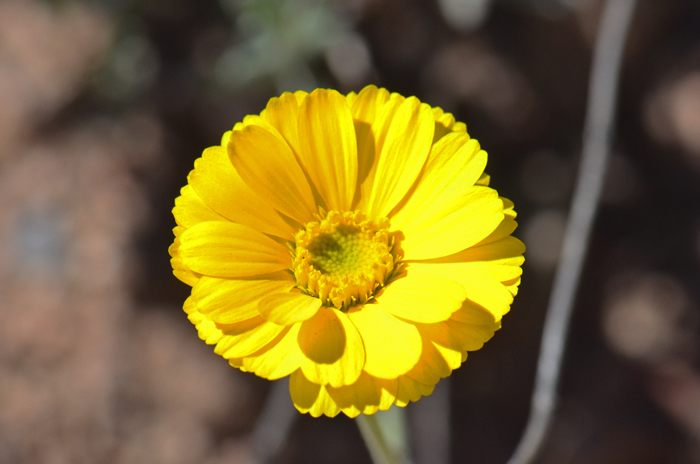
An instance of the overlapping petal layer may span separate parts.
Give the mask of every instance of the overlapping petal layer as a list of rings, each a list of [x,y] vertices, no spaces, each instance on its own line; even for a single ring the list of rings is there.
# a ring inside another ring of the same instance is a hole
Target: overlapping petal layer
[[[498,330],[520,282],[524,245],[511,235],[517,225],[512,203],[487,186],[486,154],[452,115],[418,101],[370,85],[357,94],[341,95],[333,90],[287,93],[271,100],[260,116],[248,116],[222,137],[221,145],[204,150],[175,204],[175,239],[170,249],[174,274],[194,289],[183,307],[201,338],[236,367],[272,380],[289,376],[291,397],[298,410],[317,416],[371,414],[394,405],[403,406],[431,393],[436,383],[461,365],[469,351],[478,350]],[[358,222],[318,225],[329,210],[351,214]],[[392,250],[375,264],[362,261],[374,254],[355,247],[382,244]],[[306,250],[304,273],[295,268],[301,242]],[[309,271],[318,262],[332,263],[333,270]]]

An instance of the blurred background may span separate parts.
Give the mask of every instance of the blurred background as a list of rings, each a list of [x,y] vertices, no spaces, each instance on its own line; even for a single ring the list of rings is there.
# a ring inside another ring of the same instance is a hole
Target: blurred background
[[[602,5],[599,0],[0,0],[0,464],[136,463],[191,464],[256,463],[252,432],[270,390],[270,382],[236,371],[200,340],[180,308],[190,289],[172,276],[167,250],[175,223],[169,211],[196,158],[246,115],[260,113],[269,98],[287,90],[333,87],[347,93],[373,83],[454,112],[489,153],[493,188],[515,201],[521,226],[515,234],[528,245],[522,289],[498,334],[451,376],[448,392],[451,463],[504,464],[516,445],[526,422],[542,324],[580,152],[590,58]],[[700,2],[689,0],[639,0],[622,69],[617,136],[602,205],[575,310],[555,423],[538,462],[615,464],[700,463],[700,378],[698,316],[700,291]],[[332,420],[298,415],[275,463],[366,463],[370,459],[353,422],[342,415]]]

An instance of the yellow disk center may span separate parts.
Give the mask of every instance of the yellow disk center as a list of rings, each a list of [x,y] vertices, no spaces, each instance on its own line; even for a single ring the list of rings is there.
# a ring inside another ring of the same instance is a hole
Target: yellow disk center
[[[394,272],[397,260],[393,252],[393,238],[388,231],[388,220],[370,221],[359,211],[347,212],[330,211],[321,221],[308,223],[305,228],[295,235],[296,244],[293,268],[298,288],[310,295],[320,298],[324,304],[345,310],[357,304],[364,304],[381,287]]]

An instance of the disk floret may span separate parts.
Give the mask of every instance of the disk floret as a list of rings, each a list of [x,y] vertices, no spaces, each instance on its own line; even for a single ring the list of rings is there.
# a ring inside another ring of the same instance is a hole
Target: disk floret
[[[306,224],[305,229],[295,234],[296,247],[294,253],[293,269],[298,289],[308,294],[321,299],[324,305],[333,306],[345,312],[354,305],[362,304],[373,297],[374,293],[386,283],[397,267],[398,260],[394,252],[394,237],[388,232],[389,222],[385,217],[376,221],[368,220],[361,211],[338,212],[331,211],[318,221]]]

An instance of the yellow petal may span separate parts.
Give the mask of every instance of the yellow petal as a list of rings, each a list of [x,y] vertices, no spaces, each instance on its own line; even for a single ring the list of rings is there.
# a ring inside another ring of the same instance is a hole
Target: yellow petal
[[[450,113],[445,113],[440,107],[432,107],[435,123],[435,131],[433,139],[433,144],[434,144],[443,137],[448,134],[451,133],[455,124],[455,117]],[[460,132],[466,133],[466,125]],[[462,129],[462,125],[458,127]]]
[[[517,278],[522,272],[521,266],[524,261],[522,254],[525,250],[524,244],[516,238],[511,236],[507,236],[500,240],[469,248],[452,255],[432,260],[421,261],[421,263],[460,263],[460,267],[466,271],[492,277],[493,279],[503,282]]]
[[[431,210],[453,202],[458,198],[463,197],[468,190],[476,182],[486,166],[487,158],[486,152],[480,150],[478,142],[464,133],[452,133],[442,138],[432,149],[424,170],[414,188],[399,211],[391,218],[392,228],[403,231],[407,238],[425,227],[426,218],[430,216]]]
[[[490,176],[486,173],[484,172],[476,182],[476,185],[489,186],[490,184]]]
[[[452,128],[452,131],[457,132],[466,132],[467,130],[466,124],[462,122],[456,122]]]
[[[173,270],[173,275],[181,281],[186,284],[193,287],[196,283],[200,275],[196,274],[191,271],[183,269],[176,269],[173,264],[174,269]],[[171,258],[171,265],[173,261]]]
[[[450,368],[453,370],[459,368],[462,363],[462,350],[457,350],[439,345],[440,344],[434,344],[434,345]]]
[[[260,350],[241,359],[242,366],[246,371],[253,372],[257,375],[270,380],[275,380],[291,374],[299,368],[298,350],[296,349],[298,332],[301,324],[297,324],[286,328],[273,340],[266,346]]]
[[[257,231],[243,225],[226,222],[204,222],[196,225],[186,230],[180,238],[181,244],[179,251],[185,265],[193,271],[210,276],[235,278],[240,277],[246,277],[274,272],[291,267],[291,259],[287,250],[281,245]]]
[[[467,351],[475,351],[481,349],[485,343],[491,339],[496,331],[501,327],[500,322],[492,322],[488,324],[473,324],[456,321],[451,319],[445,323],[454,331],[460,333],[459,341],[462,352]]]
[[[201,200],[218,214],[230,220],[250,227],[265,233],[288,239],[292,238],[293,229],[285,222],[275,210],[245,184],[229,159],[226,149],[221,146],[206,148],[201,158],[195,160],[195,169],[188,175],[188,182]]]
[[[458,311],[454,313],[451,319],[447,323],[451,328],[460,332],[461,336],[460,338],[463,350],[473,351],[481,349],[484,343],[489,340],[501,326],[500,320],[496,319],[493,314],[481,306],[470,301],[466,301],[462,308]]]
[[[386,117],[382,119],[383,126],[379,125],[378,119],[380,115],[396,113],[401,105],[405,102],[406,98],[396,93],[389,94],[385,89],[376,89],[372,92],[371,86],[364,88],[357,100],[353,105],[353,113],[358,144],[358,180],[355,203],[359,207],[366,211],[369,197],[374,186],[380,151],[386,137],[387,130],[391,119]],[[364,91],[367,95],[363,96]]]
[[[372,126],[387,101],[389,101],[390,95],[388,91],[384,88],[378,89],[375,85],[371,85],[364,88],[351,104],[351,108],[354,120],[355,131],[357,139],[358,165],[356,195],[356,204],[358,200],[361,191],[360,187],[366,180],[375,162],[375,141]]]
[[[223,334],[216,346],[214,352],[220,355],[227,359],[244,357],[257,351],[264,347],[274,339],[285,327],[268,322],[263,318],[258,316],[256,317],[239,323],[222,326],[218,326]]]
[[[295,323],[305,321],[313,317],[322,305],[321,300],[298,292],[277,292],[267,296],[260,301],[259,310],[260,314],[268,320],[274,323],[287,326]]]
[[[295,91],[293,95],[294,95],[296,99],[298,104],[301,105],[301,104],[308,95],[308,92],[301,90],[297,91]]]
[[[345,95],[345,97],[347,102],[350,107],[352,107],[353,104],[357,97],[357,93],[353,91],[352,91]]]
[[[511,201],[505,198],[501,197],[504,205],[504,219],[491,234],[490,234],[474,246],[479,246],[500,240],[512,234],[517,227],[517,223],[514,219],[516,215],[515,211],[513,209],[513,205]]]
[[[397,379],[380,379],[375,377],[371,377],[372,383],[372,389],[379,389],[380,395],[378,404],[375,403],[367,404],[362,412],[365,414],[373,414],[379,410],[388,410],[394,402],[396,398],[396,393],[398,385]]]
[[[462,264],[464,270],[474,274],[479,274],[483,276],[488,276],[500,282],[507,282],[517,278],[522,274],[522,268],[520,267],[525,260],[521,256],[517,258],[510,258],[502,260],[498,262],[471,262]]]
[[[281,96],[270,99],[261,117],[276,129],[282,135],[294,152],[299,153],[299,148],[298,117],[299,113],[299,104],[295,95],[289,92],[285,92]]]
[[[431,108],[414,97],[404,99],[401,95],[392,94],[388,102],[384,104],[379,115],[371,127],[374,143],[374,163],[362,186],[362,209],[374,218],[387,216],[406,194],[418,176],[428,156],[435,128]]]
[[[467,298],[488,310],[498,320],[509,311],[513,297],[506,287],[500,282],[487,276],[480,275],[469,271],[460,263],[438,264],[411,263],[407,270],[409,274],[424,275],[439,275],[459,282],[465,289]]]
[[[464,302],[462,307],[452,315],[451,320],[460,322],[471,325],[481,325],[488,326],[486,325],[496,326],[497,321],[491,312],[479,305],[469,300]]]
[[[510,311],[510,306],[513,301],[513,296],[503,284],[473,273],[465,274],[465,278],[470,281],[470,285],[464,285],[467,292],[467,298],[487,309],[493,314],[496,320],[500,322],[501,318]]]
[[[185,231],[184,227],[178,226],[173,229],[176,236],[173,243],[168,250],[171,257],[171,266],[173,269],[173,274],[180,280],[188,285],[193,286],[195,285],[201,277],[201,274],[193,272],[184,263],[180,251],[180,247],[181,245],[179,236]]]
[[[525,251],[525,245],[517,238],[511,236],[507,236],[499,240],[477,245],[461,251],[456,254],[432,260],[427,260],[422,262],[454,263],[461,262],[483,262],[487,263],[511,266],[520,266],[522,263],[522,255]]]
[[[191,185],[187,185],[181,189],[181,195],[175,201],[175,206],[172,211],[178,225],[188,228],[200,222],[213,221],[224,221],[228,220],[206,205],[200,197],[196,193]]]
[[[485,336],[481,326],[457,322],[451,319],[443,322],[432,324],[415,324],[423,339],[423,352],[417,365],[405,375],[423,384],[434,385],[442,378],[449,376],[454,369],[458,368],[465,358],[464,351],[478,349],[494,334],[492,329],[489,336]],[[495,320],[490,316],[491,324]],[[474,346],[476,341],[479,346]]]
[[[289,385],[292,400],[296,408],[303,413],[308,413],[314,417],[319,417],[323,415],[330,417],[335,417],[340,411],[340,409],[328,393],[325,387],[311,382],[305,378],[301,370],[298,370],[290,376]]]
[[[221,140],[221,147],[226,148],[230,139],[232,132],[233,131],[229,130],[224,133]]]
[[[249,115],[245,116],[243,120],[235,125],[231,135],[233,136],[233,132],[241,131],[247,127],[253,125],[257,126],[269,132],[277,137],[284,142],[284,138],[281,134],[268,120],[265,116],[266,110],[262,110],[264,111],[259,115]],[[228,143],[227,145],[221,145],[226,148],[228,147]],[[229,141],[230,143],[230,136]]]
[[[400,320],[388,313],[379,301],[375,304],[366,304],[348,312],[348,317],[357,328],[364,343],[366,358],[364,369],[370,375],[385,379],[393,379],[409,371],[418,361],[420,357],[422,344],[420,334],[414,325]]]
[[[260,315],[258,308],[263,299],[272,294],[286,294],[295,284],[294,280],[285,272],[278,272],[265,278],[255,279],[224,279],[204,276],[193,289],[192,295],[197,302],[198,310],[213,321],[224,324],[229,324],[243,321]]]
[[[309,95],[301,106],[299,114],[299,137],[300,149],[299,156],[311,179],[329,209],[343,211],[349,210],[354,196],[357,177],[357,144],[351,111],[344,97],[334,90],[317,89]]]
[[[517,216],[516,212],[514,210],[514,205],[512,201],[504,197],[501,197],[502,200],[504,205],[504,214],[513,218]]]
[[[234,131],[228,146],[229,157],[234,166],[247,185],[266,202],[277,210],[302,224],[312,221],[316,212],[316,207],[311,189],[291,149],[281,136],[272,133],[257,125],[252,124],[239,131]]]
[[[449,320],[444,322],[433,324],[416,324],[424,340],[429,340],[438,351],[450,370],[458,368],[461,364],[461,352],[464,351],[463,344],[463,340],[469,331],[469,327]]]
[[[334,308],[326,307],[321,307],[314,317],[302,323],[298,338],[301,369],[305,377],[314,383],[336,387],[352,384],[360,375],[365,359],[365,355],[362,340],[357,330],[345,314]]]
[[[247,369],[242,366],[244,358],[232,358],[228,359],[228,361],[231,366],[239,369],[244,372],[249,372]]]
[[[403,231],[405,238],[401,243],[405,260],[418,260],[436,258],[453,254],[477,243],[490,234],[504,218],[502,203],[495,191],[487,187],[476,186],[467,190],[463,195],[441,203],[433,205],[422,214],[419,220],[413,223]]]
[[[398,106],[388,103],[383,106],[381,114],[372,126],[375,142],[376,159],[371,172],[362,187],[363,209],[373,218],[386,217],[407,193],[423,168],[431,147],[435,124],[430,106],[423,104],[414,96],[402,101]]]
[[[502,282],[502,283],[509,291],[513,296],[517,295],[518,291],[518,286],[519,286],[521,282],[521,278],[517,276],[517,278]]]
[[[215,344],[223,337],[223,333],[219,329],[214,322],[208,319],[197,310],[196,303],[194,299],[190,296],[185,302],[183,308],[189,319],[196,328],[198,332],[198,336],[208,344],[210,345]]]
[[[383,106],[390,99],[390,94],[385,88],[378,88],[373,85],[369,85],[362,89],[362,90],[350,104],[353,118],[356,120],[362,121],[371,125],[375,121]]]
[[[379,379],[364,372],[354,384],[348,386],[337,388],[327,387],[328,392],[331,397],[344,413],[349,417],[353,418],[361,413],[368,414],[372,414],[379,410],[387,410],[393,403],[396,397],[397,382],[396,379],[389,380],[385,379]]]
[[[252,115],[246,116],[243,122],[236,125],[235,130],[241,130],[248,125],[253,124],[257,125],[283,140],[289,145],[307,180],[310,178],[307,168],[300,157],[299,127],[300,107],[309,93],[298,91],[294,93],[285,92],[278,98],[272,98],[259,117]],[[312,182],[310,186],[316,205],[325,207],[324,201]]]
[[[449,318],[453,312],[461,308],[463,302],[466,297],[466,293],[463,287],[455,281],[436,275],[425,275],[415,276],[411,273],[392,282],[379,293],[376,297],[384,309],[395,316],[415,322],[430,323],[443,321]]]
[[[423,339],[422,352],[420,361],[405,375],[423,384],[430,385],[434,385],[442,378],[449,376],[453,370],[438,350],[433,342],[426,338]]]
[[[411,401],[415,402],[423,396],[428,396],[433,392],[435,385],[427,385],[414,380],[407,376],[402,376],[397,379],[397,391],[395,404],[399,406],[404,407]]]

